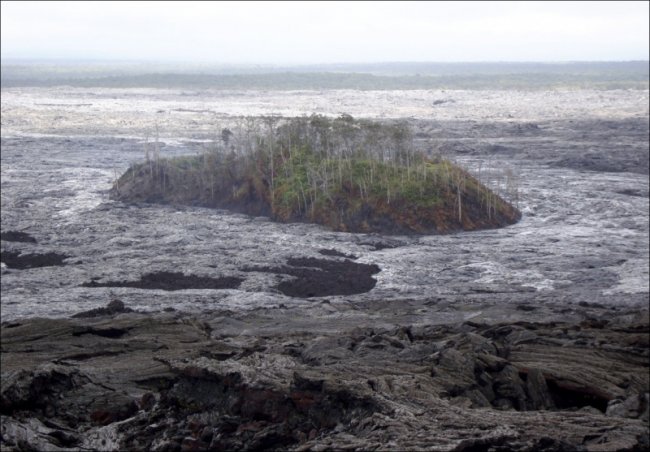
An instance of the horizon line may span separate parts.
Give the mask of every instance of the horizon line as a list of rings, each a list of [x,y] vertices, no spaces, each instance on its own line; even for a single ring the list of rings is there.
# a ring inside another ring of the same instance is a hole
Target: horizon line
[[[82,57],[78,58],[62,57],[0,57],[0,63],[5,64],[14,61],[36,63],[54,63],[58,62],[73,63],[89,63],[140,64],[144,63],[153,64],[176,64],[199,65],[232,66],[292,67],[351,65],[414,64],[534,64],[577,64],[600,63],[650,63],[650,59],[615,59],[593,60],[459,60],[455,61],[423,60],[416,61],[412,60],[359,61],[351,62],[321,62],[299,63],[281,62],[277,63],[271,62],[234,62],[199,60],[175,60],[153,59],[136,59],[128,58],[124,59],[110,58],[88,58]]]

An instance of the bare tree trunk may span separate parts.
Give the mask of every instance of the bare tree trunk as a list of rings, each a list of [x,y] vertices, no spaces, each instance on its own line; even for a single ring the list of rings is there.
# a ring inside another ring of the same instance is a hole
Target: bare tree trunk
[[[460,182],[457,186],[457,192],[458,212],[458,220],[462,225],[462,208],[461,197]]]

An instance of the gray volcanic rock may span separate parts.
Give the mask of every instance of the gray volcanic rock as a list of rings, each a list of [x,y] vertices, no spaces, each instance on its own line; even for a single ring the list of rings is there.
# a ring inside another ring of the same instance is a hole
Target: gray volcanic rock
[[[18,242],[33,243],[37,243],[36,239],[29,234],[21,231],[4,231],[0,233],[0,240],[5,241]]]
[[[0,255],[1,262],[5,264],[7,267],[19,269],[24,269],[53,266],[61,266],[65,265],[64,260],[69,257],[68,255],[53,252],[43,253],[20,253],[19,251],[7,250],[3,250]]]
[[[156,289],[170,291],[188,289],[213,289],[238,288],[242,280],[238,278],[230,277],[211,278],[205,277],[199,277],[192,275],[187,275],[177,272],[158,272],[156,273],[149,273],[142,276],[139,281],[111,281],[103,283],[99,283],[93,280],[87,283],[81,285],[85,287],[132,287],[146,289]]]
[[[308,331],[278,326],[272,310],[244,316],[225,312],[199,317],[178,313],[143,314],[110,308],[94,318],[34,319],[2,324],[2,450],[40,449],[56,450],[91,449],[114,450],[308,450],[373,448],[443,450],[595,450],[605,443],[608,450],[641,450],[647,446],[648,366],[649,360],[648,311],[626,311],[615,314],[589,306],[579,311],[577,321],[542,321],[513,307],[500,312],[513,321],[485,322],[420,323],[389,326],[343,327],[335,318],[322,318],[319,328]],[[292,322],[308,324],[310,313],[295,311]],[[555,309],[540,305],[541,317],[552,318]],[[248,329],[232,327],[243,319]]]
[[[62,266],[15,268],[1,263],[2,283],[0,449],[5,450],[200,450],[281,449],[593,451],[648,450],[648,91],[398,91],[250,92],[80,89],[61,87],[49,89],[2,89],[2,250],[23,256],[53,253],[69,256]],[[116,175],[143,157],[145,142],[159,124],[161,158],[204,152],[220,127],[234,128],[243,115],[312,113],[316,107],[323,114],[405,119],[416,130],[417,150],[454,159],[488,185],[515,198],[524,218],[509,228],[444,236],[401,237],[331,232],[310,224],[287,224],[193,207],[127,205],[107,199]],[[326,259],[339,262],[356,255],[356,263],[380,268],[362,283],[370,292],[293,298],[278,289],[295,282],[309,290],[309,276],[324,269],[289,265],[291,259]],[[135,287],[82,287],[86,281],[140,283],[145,275],[168,272],[201,278],[242,278],[239,289],[185,289],[172,291]],[[34,241],[7,232],[27,231]],[[244,271],[249,268],[282,270],[287,272]],[[431,107],[435,99],[456,100]]]
[[[124,303],[120,300],[116,299],[108,303],[107,307],[93,309],[75,314],[71,317],[78,318],[91,317],[95,317],[107,315],[112,315],[127,312],[133,312],[133,310],[129,308],[125,307]]]
[[[380,272],[380,268],[376,265],[355,263],[350,260],[336,261],[311,258],[288,259],[287,266],[281,267],[255,267],[244,269],[248,272],[254,272],[285,274],[293,276],[294,280],[281,282],[276,288],[284,294],[293,297],[302,297],[306,298],[336,295],[347,295],[368,292],[375,286],[376,282],[372,275]]]

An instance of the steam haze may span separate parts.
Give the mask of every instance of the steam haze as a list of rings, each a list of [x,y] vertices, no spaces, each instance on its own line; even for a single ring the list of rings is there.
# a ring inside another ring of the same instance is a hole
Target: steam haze
[[[2,58],[183,61],[196,62],[279,64],[298,64],[403,61],[571,61],[648,60],[649,2],[159,2],[2,2]]]

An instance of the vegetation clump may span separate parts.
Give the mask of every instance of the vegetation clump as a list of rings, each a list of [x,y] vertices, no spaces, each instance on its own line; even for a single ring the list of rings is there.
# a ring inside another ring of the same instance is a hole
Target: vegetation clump
[[[519,211],[463,169],[444,159],[429,157],[415,149],[410,128],[404,123],[383,123],[355,119],[346,114],[334,119],[313,114],[309,117],[285,119],[276,117],[246,118],[234,132],[227,128],[222,131],[220,143],[199,155],[161,159],[147,151],[146,162],[131,166],[116,182],[112,190],[112,197],[119,200],[187,204],[227,209],[248,214],[268,216],[280,222],[310,222],[322,224],[338,231],[398,233],[440,233],[498,227],[516,222],[520,217]]]

